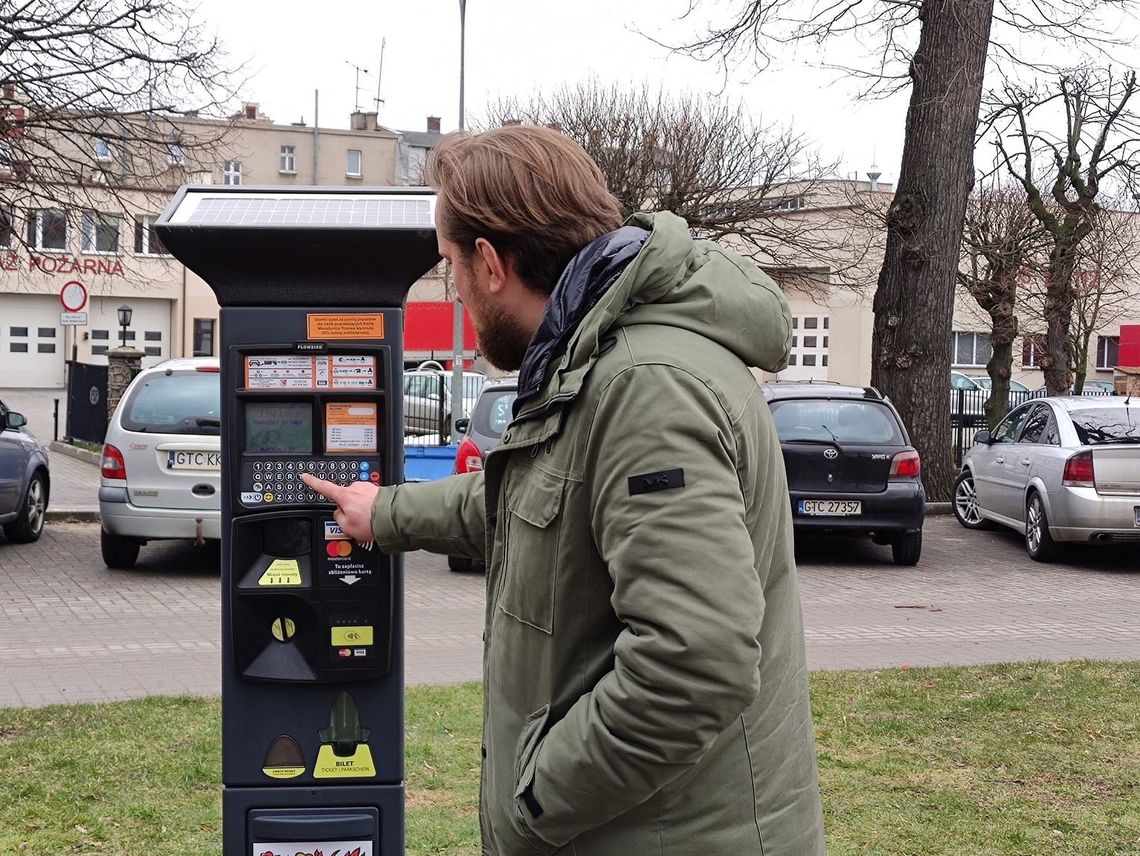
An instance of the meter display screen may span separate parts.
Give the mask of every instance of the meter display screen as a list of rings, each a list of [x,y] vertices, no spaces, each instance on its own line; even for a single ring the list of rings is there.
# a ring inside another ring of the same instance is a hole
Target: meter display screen
[[[374,402],[328,402],[325,406],[325,451],[329,453],[375,453],[377,449],[377,425],[378,405]]]
[[[311,454],[313,445],[312,409],[308,403],[247,402],[244,409],[245,419],[245,452],[255,454]]]

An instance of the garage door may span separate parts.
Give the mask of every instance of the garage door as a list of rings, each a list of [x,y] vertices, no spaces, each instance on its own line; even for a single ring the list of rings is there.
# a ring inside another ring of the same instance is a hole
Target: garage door
[[[792,336],[787,368],[777,374],[780,380],[809,380],[824,381],[828,379],[829,337],[829,316],[825,314],[792,314]]]
[[[64,329],[59,325],[60,303],[56,295],[20,295],[0,294],[0,387],[19,388],[62,388],[65,380],[65,358]]]

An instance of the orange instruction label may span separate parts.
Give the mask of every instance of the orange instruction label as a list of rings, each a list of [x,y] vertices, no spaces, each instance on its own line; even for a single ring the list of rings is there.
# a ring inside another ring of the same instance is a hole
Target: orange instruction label
[[[346,339],[359,340],[384,338],[384,315],[375,313],[329,314],[308,313],[307,318],[307,328],[308,338],[312,340],[329,340]]]

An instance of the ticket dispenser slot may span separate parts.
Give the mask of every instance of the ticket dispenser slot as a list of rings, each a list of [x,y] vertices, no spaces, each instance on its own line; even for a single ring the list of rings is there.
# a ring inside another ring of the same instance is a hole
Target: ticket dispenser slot
[[[381,486],[403,481],[402,422],[403,307],[409,287],[439,261],[434,230],[434,194],[411,188],[183,187],[155,226],[167,249],[212,288],[221,307],[222,459],[222,856],[340,852],[341,856],[398,856],[403,853],[404,805],[402,559],[347,537],[333,519],[334,505],[300,481],[305,472],[344,485],[362,481]]]

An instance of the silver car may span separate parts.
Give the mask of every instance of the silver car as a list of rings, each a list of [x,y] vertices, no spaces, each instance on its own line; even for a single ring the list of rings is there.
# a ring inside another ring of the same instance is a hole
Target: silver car
[[[25,429],[26,419],[22,414],[10,410],[0,401],[0,523],[7,539],[14,543],[35,542],[42,533],[49,497],[50,479],[47,447]]]
[[[1140,403],[1123,398],[1052,397],[1032,400],[1012,410],[992,431],[979,431],[972,449],[966,454],[954,490],[953,511],[961,525],[975,530],[996,522],[1023,532],[1030,557],[1045,562],[1056,556],[1058,542],[1107,543],[1140,541]]]
[[[99,503],[102,522],[101,546],[104,563],[111,568],[129,568],[136,563],[140,546],[152,540],[169,539],[220,540],[220,390],[218,358],[172,359],[143,371],[134,380],[117,407],[108,427],[102,457]]]

